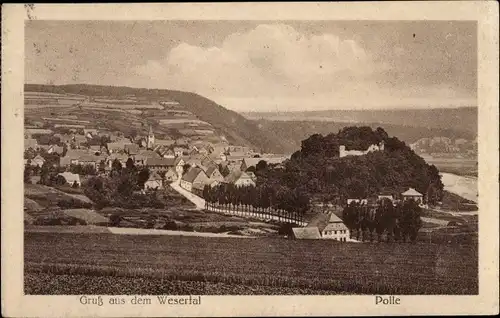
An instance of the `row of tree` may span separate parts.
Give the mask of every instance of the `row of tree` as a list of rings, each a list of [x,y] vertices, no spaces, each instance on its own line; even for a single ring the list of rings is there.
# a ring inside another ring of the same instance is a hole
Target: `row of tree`
[[[420,217],[421,209],[416,201],[411,199],[400,202],[394,205],[392,201],[388,199],[383,199],[374,207],[363,205],[353,202],[343,210],[343,218],[344,224],[348,227],[352,234],[356,232],[356,239],[374,241],[376,235],[379,242],[383,240],[384,233],[388,242],[397,241],[416,241],[418,232],[422,226],[422,222]]]
[[[290,218],[298,221],[302,220],[304,215],[309,209],[310,205],[309,198],[305,193],[285,187],[281,186],[272,187],[266,186],[257,187],[253,186],[247,186],[239,187],[229,183],[222,183],[213,187],[206,185],[203,190],[202,195],[206,202],[207,206],[215,204],[226,210],[234,210],[260,213],[265,214],[280,214],[280,216]]]

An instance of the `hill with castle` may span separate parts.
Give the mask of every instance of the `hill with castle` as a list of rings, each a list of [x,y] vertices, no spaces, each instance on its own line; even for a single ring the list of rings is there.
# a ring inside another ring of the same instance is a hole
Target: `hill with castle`
[[[359,127],[351,126],[343,129],[336,133],[325,135],[315,134],[302,141],[301,149],[294,153],[281,169],[271,169],[264,174],[259,172],[260,182],[271,184],[279,183],[283,186],[307,193],[313,198],[332,199],[339,198],[343,201],[348,198],[367,198],[375,196],[380,193],[401,193],[409,188],[413,188],[427,196],[430,201],[439,201],[443,194],[443,186],[437,167],[428,164],[407,145],[396,137],[390,136],[380,127],[374,130],[367,126]]]

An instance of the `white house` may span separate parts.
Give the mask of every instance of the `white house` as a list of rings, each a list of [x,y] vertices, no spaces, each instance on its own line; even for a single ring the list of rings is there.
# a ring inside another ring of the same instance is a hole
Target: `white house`
[[[163,188],[163,184],[161,176],[155,171],[149,176],[149,177],[147,181],[145,182],[144,187],[146,189],[161,189]]]
[[[405,200],[412,199],[416,201],[417,203],[422,204],[423,202],[423,194],[419,193],[419,192],[412,188],[409,188],[409,189],[401,194],[403,201]]]
[[[329,221],[326,227],[322,230],[321,234],[323,239],[332,239],[338,241],[346,242],[350,236],[349,230],[342,221],[339,217],[332,213],[330,217]]]

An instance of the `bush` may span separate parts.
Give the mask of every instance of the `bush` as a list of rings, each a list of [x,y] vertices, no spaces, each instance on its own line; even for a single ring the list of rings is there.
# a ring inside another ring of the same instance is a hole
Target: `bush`
[[[164,224],[164,229],[167,230],[178,230],[178,227],[176,222],[174,221],[167,221],[165,225]]]
[[[292,230],[295,225],[290,223],[285,223],[281,225],[278,231],[278,235],[288,236],[292,236],[293,234],[293,230]]]
[[[89,203],[87,203],[76,199],[70,198],[72,199],[67,199],[61,200],[57,202],[57,206],[58,206],[64,209],[75,208],[90,208],[93,206]]]
[[[112,213],[109,217],[109,224],[112,226],[119,226],[120,222],[122,219],[121,215],[116,213]]]

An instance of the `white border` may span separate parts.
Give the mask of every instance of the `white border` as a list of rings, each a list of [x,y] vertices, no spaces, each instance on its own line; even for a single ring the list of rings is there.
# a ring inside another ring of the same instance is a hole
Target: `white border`
[[[131,305],[94,307],[80,305],[76,296],[23,296],[23,207],[22,160],[23,146],[24,20],[27,16],[23,4],[3,4],[2,17],[2,123],[1,129],[2,161],[2,315],[31,317],[70,316],[240,316],[285,315],[289,316],[308,315],[426,315],[493,314],[498,313],[498,250],[499,217],[498,212],[498,88],[498,3],[491,1],[460,2],[302,3],[145,4],[36,4],[32,14],[34,19],[59,20],[190,20],[440,20],[478,20],[478,68],[479,146],[479,202],[481,213],[479,220],[479,238],[480,296],[402,296],[402,306],[374,306],[374,296],[204,296],[200,306],[135,306]]]

